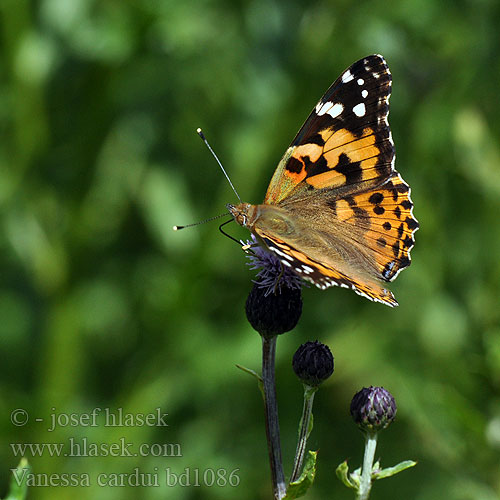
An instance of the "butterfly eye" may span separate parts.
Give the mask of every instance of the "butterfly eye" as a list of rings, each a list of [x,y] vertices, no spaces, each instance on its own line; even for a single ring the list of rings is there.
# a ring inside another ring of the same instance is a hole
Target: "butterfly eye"
[[[245,227],[250,227],[255,217],[255,206],[247,203],[243,203],[238,205],[227,204],[226,206],[229,211],[233,216],[236,222],[241,225]]]
[[[241,210],[241,206],[235,206],[227,203],[227,207],[229,211],[234,218],[237,223],[243,226],[246,226],[247,222],[247,216],[245,212]]]

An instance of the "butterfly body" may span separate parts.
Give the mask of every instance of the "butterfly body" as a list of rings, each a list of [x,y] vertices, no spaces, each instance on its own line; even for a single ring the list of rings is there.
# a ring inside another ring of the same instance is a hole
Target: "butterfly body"
[[[263,204],[257,205],[246,203],[227,207],[239,224],[249,229],[263,246],[278,256],[283,264],[305,279],[323,289],[334,285],[350,288],[371,300],[394,306],[398,303],[385,285],[410,263],[409,253],[414,244],[413,235],[419,224],[413,216],[409,188],[394,167],[394,147],[388,121],[391,77],[383,56],[371,55],[355,63],[341,75],[321,99],[282,158],[271,180]]]

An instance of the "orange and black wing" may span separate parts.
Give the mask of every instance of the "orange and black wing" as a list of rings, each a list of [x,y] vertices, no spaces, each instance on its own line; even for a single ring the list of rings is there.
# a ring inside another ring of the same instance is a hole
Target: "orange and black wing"
[[[309,233],[299,242],[290,238],[285,242],[270,231],[263,231],[261,235],[269,248],[279,256],[284,265],[290,267],[299,275],[321,288],[337,285],[350,288],[372,300],[395,306],[397,302],[385,283],[393,280],[399,272],[410,264],[410,251],[414,244],[414,233],[418,228],[418,223],[414,217],[409,187],[394,168],[395,150],[388,121],[390,92],[392,79],[387,64],[381,55],[372,55],[356,62],[339,77],[318,103],[286,152],[273,176],[263,204],[277,205],[302,222],[302,230]]]
[[[392,78],[384,58],[379,55],[372,55],[358,61],[348,68],[333,84],[318,103],[286,152],[275,172],[267,191],[264,203],[277,204],[291,196],[317,189],[335,189],[338,196],[359,192],[381,184],[388,179],[394,169],[394,147],[388,122],[389,102]]]

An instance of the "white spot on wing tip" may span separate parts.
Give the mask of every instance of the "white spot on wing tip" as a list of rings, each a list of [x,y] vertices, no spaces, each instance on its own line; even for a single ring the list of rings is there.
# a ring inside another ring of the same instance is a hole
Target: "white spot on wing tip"
[[[321,101],[316,105],[315,110],[316,114],[320,116],[324,114],[325,112],[325,106],[330,103],[324,103]]]
[[[328,101],[324,103],[319,102],[316,108],[316,115],[321,116],[327,114],[334,118],[338,117],[343,111],[343,105],[339,103],[335,103]]]
[[[319,102],[317,106],[316,107],[316,113],[319,115],[317,116],[321,116],[323,115],[329,111],[333,105],[333,103],[329,101],[325,102]]]
[[[339,103],[336,103],[327,113],[333,118],[335,118],[339,116],[343,111],[343,105]]]
[[[361,92],[363,98],[366,98],[368,95],[368,91],[364,89],[363,91],[362,89],[362,94]]]
[[[354,78],[354,77],[350,71],[351,70],[346,70],[348,71],[345,71],[341,78],[343,83],[347,83],[353,80]]]
[[[363,117],[366,113],[366,108],[364,103],[360,103],[353,107],[353,111],[355,115],[359,117]]]

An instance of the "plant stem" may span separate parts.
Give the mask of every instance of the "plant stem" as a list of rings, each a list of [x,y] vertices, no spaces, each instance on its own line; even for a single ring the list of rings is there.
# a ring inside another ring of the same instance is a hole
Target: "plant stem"
[[[284,496],[286,492],[285,482],[282,463],[278,414],[275,380],[275,359],[276,343],[277,337],[275,336],[269,339],[262,337],[263,342],[262,347],[262,375],[264,391],[264,397],[266,422],[266,433],[271,471],[273,490],[275,500],[281,500]]]
[[[317,391],[317,387],[311,387],[304,384],[304,400],[302,416],[300,422],[299,436],[295,455],[295,459],[292,474],[289,482],[295,482],[300,476],[304,456],[306,449],[307,441],[309,434],[310,423],[312,414],[312,410],[315,392]]]
[[[377,443],[377,439],[378,435],[376,431],[372,433],[368,432],[366,434],[364,458],[362,471],[359,490],[358,493],[357,500],[367,500],[369,496],[372,484],[371,484],[373,464]]]

